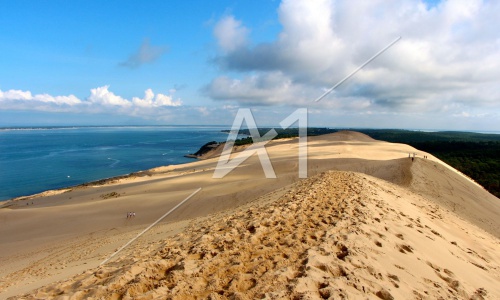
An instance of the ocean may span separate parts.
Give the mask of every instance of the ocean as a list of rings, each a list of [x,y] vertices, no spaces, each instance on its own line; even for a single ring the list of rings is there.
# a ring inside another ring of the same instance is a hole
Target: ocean
[[[210,141],[226,141],[227,133],[220,132],[228,126],[139,126],[137,127],[51,127],[29,128],[0,128],[0,201],[42,192],[47,190],[67,187],[156,167],[190,162],[194,159],[184,158],[185,154],[194,153],[204,144]]]

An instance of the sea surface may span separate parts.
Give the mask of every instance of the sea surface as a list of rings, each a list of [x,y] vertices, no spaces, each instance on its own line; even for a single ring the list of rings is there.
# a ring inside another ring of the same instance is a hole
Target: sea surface
[[[92,181],[126,174],[155,167],[190,162],[194,159],[184,158],[185,154],[194,153],[204,144],[210,141],[225,141],[228,135],[220,131],[229,128],[222,126],[158,126],[144,127],[49,127],[27,128],[0,128],[0,201],[20,196],[30,195],[48,190],[72,186]]]

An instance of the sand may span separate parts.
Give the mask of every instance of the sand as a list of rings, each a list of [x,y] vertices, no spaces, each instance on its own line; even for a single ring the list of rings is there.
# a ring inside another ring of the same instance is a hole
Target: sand
[[[8,203],[0,211],[0,265],[0,298],[14,296],[27,299],[59,298],[152,299],[169,297],[177,299],[214,298],[336,298],[341,296],[390,299],[425,298],[475,298],[495,299],[500,297],[500,201],[473,182],[432,156],[406,145],[376,141],[360,133],[343,132],[309,139],[308,179],[298,179],[297,139],[273,141],[266,146],[278,178],[266,179],[258,159],[255,155],[223,179],[213,179],[212,174],[217,162],[214,158],[179,166],[160,167],[149,171],[147,176],[126,179],[100,186],[83,188],[30,199],[35,204],[26,206],[25,199]],[[103,260],[199,187],[202,191],[102,267],[97,265]],[[125,217],[127,211],[135,211],[138,215],[131,220]],[[414,152],[419,153],[413,163],[407,154]]]

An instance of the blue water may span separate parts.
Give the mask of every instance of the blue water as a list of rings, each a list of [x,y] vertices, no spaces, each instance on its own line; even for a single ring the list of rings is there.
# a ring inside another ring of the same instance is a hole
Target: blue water
[[[194,161],[182,155],[196,152],[205,143],[211,141],[225,141],[228,135],[220,131],[228,127],[211,127],[189,126],[183,127],[83,127],[12,129],[0,129],[0,200],[38,193],[46,190],[66,187],[101,179],[166,165],[179,164]]]

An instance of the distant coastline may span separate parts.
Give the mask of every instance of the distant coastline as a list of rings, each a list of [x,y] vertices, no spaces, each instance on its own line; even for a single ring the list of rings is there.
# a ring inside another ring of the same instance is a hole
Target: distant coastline
[[[31,130],[43,130],[88,129],[103,129],[110,128],[108,129],[117,128],[117,129],[124,128],[188,128],[192,129],[201,128],[221,128],[222,131],[228,133],[230,132],[231,125],[66,125],[56,126],[44,125],[36,126],[38,125],[28,126],[18,126],[0,125],[0,131]],[[312,126],[309,128],[325,128],[339,130],[346,130],[359,131],[361,132],[365,130],[395,130],[399,131],[422,132],[432,133],[441,132],[452,132],[459,133],[463,132],[467,133],[494,134],[500,135],[500,131],[484,130],[467,130],[445,129],[423,129],[407,128],[403,129],[391,128],[377,128],[355,127],[344,127]],[[260,129],[269,129],[274,127],[272,126],[261,126]],[[279,128],[279,126],[277,126],[273,128]]]
[[[201,128],[226,128],[229,126],[219,125],[84,125],[80,126],[0,126],[0,131],[28,130],[54,130],[77,129],[110,129],[115,128],[119,129],[132,128],[188,128],[192,129]]]

